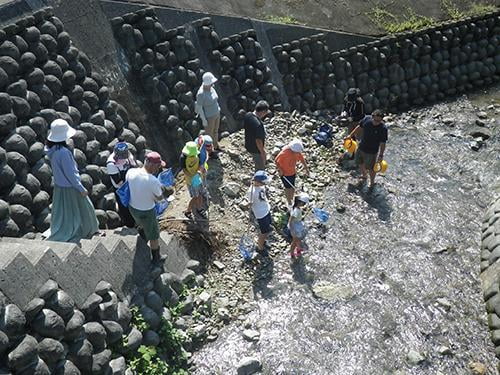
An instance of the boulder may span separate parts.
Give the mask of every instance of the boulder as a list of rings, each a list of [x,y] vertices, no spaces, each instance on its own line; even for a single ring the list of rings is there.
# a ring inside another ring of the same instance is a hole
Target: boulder
[[[244,357],[239,361],[237,369],[237,374],[240,375],[248,375],[253,374],[258,372],[262,370],[262,365],[259,359],[252,357]]]
[[[28,153],[28,144],[24,138],[18,134],[15,133],[11,135],[4,141],[3,146],[3,148],[8,152],[13,151],[17,152],[22,155],[27,155]]]
[[[28,227],[32,224],[31,213],[27,208],[21,205],[15,204],[10,206],[10,218],[16,223],[19,228],[24,228]]]
[[[38,161],[44,157],[45,153],[44,148],[44,144],[40,142],[33,142],[29,148],[27,155],[27,160],[30,166],[34,166]]]
[[[64,358],[64,348],[62,344],[58,341],[51,338],[46,338],[38,343],[38,354],[43,361],[48,365],[52,367],[58,362]]]
[[[15,173],[11,167],[7,165],[2,165],[4,166],[0,166],[0,191],[7,191],[12,188],[15,183],[16,179],[16,177]]]
[[[69,342],[81,336],[84,331],[83,326],[85,322],[85,317],[83,313],[79,310],[75,310],[71,318],[67,323],[65,329],[64,335],[64,339]]]
[[[39,181],[31,173],[27,173],[26,177],[22,177],[18,179],[19,183],[25,187],[30,193],[33,197],[37,195],[40,191],[41,189],[41,185]]]
[[[14,186],[5,197],[6,201],[10,204],[18,204],[28,208],[28,209],[32,207],[32,197],[28,190],[23,186],[19,184],[15,184]]]
[[[0,199],[0,221],[1,221],[9,217],[9,207],[8,203]]]
[[[37,349],[38,344],[35,338],[27,334],[22,341],[9,353],[8,358],[8,363],[10,368],[15,370],[20,371],[33,364],[35,364],[38,362]]]
[[[41,298],[35,298],[29,302],[24,309],[26,320],[29,324],[37,314],[42,310],[45,305],[45,301]]]
[[[13,304],[8,304],[5,308],[2,319],[0,321],[0,330],[4,332],[9,338],[16,338],[24,333],[24,328],[26,321],[25,315],[23,313],[17,306]]]
[[[81,338],[70,345],[68,349],[67,359],[69,359],[84,374],[92,372],[92,357],[93,349],[92,345],[87,339]]]
[[[117,342],[121,339],[123,334],[123,330],[119,323],[118,323],[114,321],[108,321],[104,320],[106,321],[102,321],[102,324],[105,329],[106,333],[106,341],[108,345]]]
[[[43,191],[40,191],[39,193],[34,196],[32,206],[31,208],[31,212],[36,215],[40,213],[50,205],[50,196],[47,192]]]
[[[95,351],[103,350],[106,346],[106,331],[104,327],[100,324],[96,322],[90,322],[83,325],[84,330],[87,338],[92,345]]]
[[[20,230],[18,226],[13,220],[9,218],[10,219],[5,219],[4,221],[0,222],[0,236],[11,237],[19,237],[20,235]]]
[[[66,322],[72,317],[75,304],[72,298],[65,292],[61,290],[59,290],[51,296],[47,301],[46,306],[55,312],[62,317],[65,322]]]
[[[92,374],[96,374],[96,375],[100,374],[103,375],[105,374],[105,370],[109,367],[109,363],[112,357],[112,353],[109,349],[105,349],[96,354],[95,353],[92,357]]]
[[[42,336],[56,339],[60,339],[64,336],[65,326],[64,321],[58,314],[53,311],[49,309],[44,308],[35,318],[32,323],[32,326],[35,332],[36,332]]]

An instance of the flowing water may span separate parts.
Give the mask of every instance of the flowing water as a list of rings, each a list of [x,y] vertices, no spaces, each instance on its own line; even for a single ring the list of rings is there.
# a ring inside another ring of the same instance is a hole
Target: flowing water
[[[418,119],[406,114],[399,117],[390,128],[386,157],[390,165],[385,177],[378,177],[380,184],[372,192],[358,186],[352,176],[326,189],[326,208],[333,214],[326,228],[313,227],[308,237],[309,252],[293,266],[285,253],[274,258],[272,277],[255,282],[257,306],[247,317],[261,335],[259,342],[251,343],[242,339],[242,324],[232,323],[221,331],[218,339],[195,354],[196,374],[233,374],[239,359],[248,355],[257,357],[263,362],[263,374],[440,374],[469,374],[469,362],[482,362],[494,375],[497,362],[489,336],[479,278],[480,250],[480,229],[482,217],[495,191],[500,170],[500,138],[494,125],[489,126],[494,134],[478,152],[472,151],[467,133],[476,119],[474,107],[500,102],[498,90],[416,111]],[[409,365],[406,356],[411,349],[422,353],[427,359],[419,365]],[[452,355],[440,355],[437,348],[443,345],[451,349]],[[446,126],[438,118],[453,117],[455,126]],[[339,205],[346,208],[344,213],[336,212]],[[321,292],[329,294],[324,298],[316,298]]]

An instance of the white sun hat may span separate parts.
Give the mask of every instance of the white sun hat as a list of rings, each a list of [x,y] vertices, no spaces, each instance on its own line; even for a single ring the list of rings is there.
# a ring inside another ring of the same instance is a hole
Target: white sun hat
[[[207,72],[202,75],[203,85],[208,86],[213,84],[217,82],[217,78],[210,72]]]
[[[301,194],[297,195],[297,199],[306,204],[309,203],[310,199],[309,195],[306,193],[299,193]]]
[[[49,133],[47,139],[52,142],[62,142],[66,141],[73,136],[76,132],[76,130],[70,126],[66,120],[62,119],[55,119],[51,124]]]
[[[271,180],[268,174],[263,170],[259,170],[255,172],[253,179],[260,182],[264,184],[266,184],[270,183]]]
[[[293,139],[289,144],[289,148],[294,152],[299,153],[301,153],[305,150],[301,141],[297,139]]]

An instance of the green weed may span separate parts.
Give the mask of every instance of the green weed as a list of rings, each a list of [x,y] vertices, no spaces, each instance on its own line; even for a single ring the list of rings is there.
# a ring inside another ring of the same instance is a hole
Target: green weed
[[[406,31],[415,31],[420,30],[435,24],[435,19],[417,14],[410,8],[407,9],[406,13],[400,16],[396,16],[388,11],[379,7],[377,7],[366,14],[375,24],[389,33],[396,33]]]
[[[291,16],[282,16],[266,15],[265,18],[267,21],[275,23],[288,24],[299,24],[299,22],[298,20]]]
[[[132,315],[132,317],[131,324],[142,333],[150,329],[149,325],[144,319],[140,312],[138,306],[134,306],[130,308]]]

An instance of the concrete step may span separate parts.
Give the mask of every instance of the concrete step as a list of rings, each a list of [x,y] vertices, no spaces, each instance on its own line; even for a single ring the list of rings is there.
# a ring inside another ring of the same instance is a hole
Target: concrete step
[[[122,230],[106,231],[106,236],[83,240],[78,244],[4,237],[0,239],[0,289],[11,302],[23,308],[33,298],[37,296],[39,288],[49,279],[55,280],[74,300],[79,308],[94,290],[96,285],[103,280],[111,283],[116,293],[122,298],[131,297],[135,290],[149,282],[149,274],[151,267],[151,259],[150,250],[145,241],[135,234],[133,230]],[[162,254],[167,255],[165,270],[179,274],[183,271],[189,258],[186,250],[178,238],[162,231],[160,239],[160,247]]]

